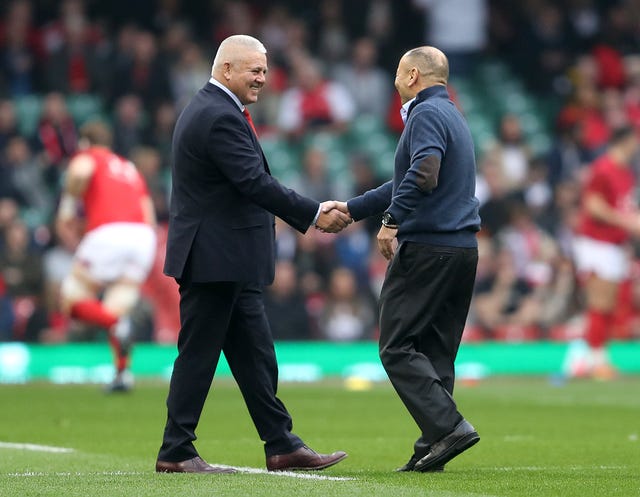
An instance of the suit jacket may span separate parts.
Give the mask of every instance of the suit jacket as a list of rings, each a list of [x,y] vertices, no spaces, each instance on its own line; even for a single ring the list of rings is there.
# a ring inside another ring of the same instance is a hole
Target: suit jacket
[[[165,274],[177,278],[189,277],[193,282],[236,281],[270,284],[274,276],[275,248],[275,214],[303,234],[311,224],[319,207],[319,202],[301,196],[282,185],[269,174],[268,164],[256,137],[238,106],[224,91],[209,82],[193,98],[178,118],[173,137],[172,190],[166,260],[164,268]]]

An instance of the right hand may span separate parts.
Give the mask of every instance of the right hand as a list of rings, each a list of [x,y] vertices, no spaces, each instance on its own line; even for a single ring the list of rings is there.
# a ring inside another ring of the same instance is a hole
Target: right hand
[[[322,202],[319,216],[316,222],[316,228],[324,232],[335,233],[339,232],[351,223],[352,219],[348,211],[346,202],[330,201]]]

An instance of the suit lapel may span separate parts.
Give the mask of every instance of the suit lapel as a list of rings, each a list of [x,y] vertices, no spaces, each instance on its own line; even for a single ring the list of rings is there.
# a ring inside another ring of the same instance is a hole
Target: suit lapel
[[[234,101],[222,90],[209,82],[205,86],[205,90],[215,96],[220,97],[237,111],[241,115],[243,120],[246,120],[244,116]],[[249,134],[256,150],[262,158],[263,165],[266,172],[271,175],[269,166],[256,134],[249,128]]]

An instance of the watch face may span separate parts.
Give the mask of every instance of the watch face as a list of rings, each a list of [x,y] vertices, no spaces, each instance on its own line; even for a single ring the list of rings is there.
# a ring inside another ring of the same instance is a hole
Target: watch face
[[[394,219],[390,213],[386,212],[383,215],[382,222],[383,220],[383,224],[388,225],[395,225],[396,223]]]

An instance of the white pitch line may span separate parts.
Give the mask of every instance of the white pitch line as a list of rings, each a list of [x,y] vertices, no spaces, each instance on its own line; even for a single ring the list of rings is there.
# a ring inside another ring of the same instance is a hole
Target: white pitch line
[[[270,472],[265,469],[246,467],[242,467],[219,465],[222,467],[236,468],[240,473],[257,474],[264,474],[274,476],[286,477],[302,479],[332,481],[352,481],[357,479],[350,477],[338,477],[308,473],[300,473],[289,471]],[[105,472],[93,472],[89,473],[77,472],[57,472],[53,473],[39,472],[9,473],[8,476],[15,477],[44,477],[55,476],[59,477],[100,475],[101,476],[122,476],[143,475],[149,473],[140,472],[103,471]]]
[[[356,480],[356,478],[348,477],[337,477],[324,475],[313,473],[301,473],[290,471],[269,471],[265,469],[248,467],[224,466],[225,467],[230,467],[235,469],[242,473],[257,474],[264,474],[274,476],[279,476],[303,479],[334,481],[351,481]]]
[[[68,453],[75,452],[75,450],[71,448],[41,445],[28,443],[16,443],[0,442],[0,449],[10,449],[23,450],[43,452],[54,453]]]

